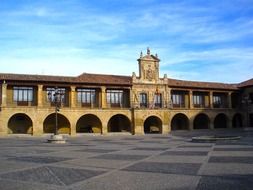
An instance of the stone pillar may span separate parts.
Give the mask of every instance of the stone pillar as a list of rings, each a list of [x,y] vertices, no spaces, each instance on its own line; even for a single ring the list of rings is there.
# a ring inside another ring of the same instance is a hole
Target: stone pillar
[[[189,92],[189,108],[192,109],[194,108],[193,103],[193,92],[191,89]]]
[[[42,107],[43,105],[43,85],[38,85],[37,98],[37,105],[38,107]]]
[[[108,132],[107,123],[103,122],[102,123],[102,135],[106,135]]]
[[[233,128],[233,122],[232,118],[229,117],[227,120],[227,128]]]
[[[210,91],[209,96],[210,108],[213,109],[213,91]]]
[[[233,93],[229,92],[227,97],[228,99],[228,108],[231,109],[232,107],[232,98],[231,94]]]
[[[135,127],[134,131],[135,129],[134,134],[137,135],[144,135],[144,126],[140,125],[135,125]]]
[[[4,82],[2,85],[2,107],[6,107],[7,103],[7,84]]]
[[[138,117],[138,115],[135,111],[134,115],[135,113],[134,121],[135,119],[134,124],[135,122],[134,134],[139,135],[144,135],[144,123],[142,118]]]
[[[210,121],[209,129],[210,127],[210,129],[214,129],[214,124],[213,119],[212,121]]]
[[[76,107],[76,101],[77,103],[76,94],[76,87],[75,86],[71,86],[71,90],[70,88],[71,92],[71,96],[70,94],[71,100],[71,106],[72,108]]]
[[[37,119],[34,120],[33,127],[33,136],[41,136],[43,133],[43,120],[46,118],[43,118],[43,114],[39,113],[41,112],[39,111],[35,114],[37,116],[33,117]]]
[[[130,89],[129,92],[130,106],[130,108],[133,108],[134,106],[134,96],[133,98],[134,94],[134,93],[132,89]]]
[[[75,122],[71,122],[70,131],[70,135],[72,136],[76,136],[76,123]]]
[[[172,103],[171,92],[171,88],[167,88],[167,94],[168,98],[167,96],[168,100],[167,102],[169,102],[167,104],[168,108],[172,108]]]
[[[164,124],[163,126],[162,124],[162,134],[167,134],[171,131],[169,131],[169,127],[168,124]]]
[[[189,130],[194,130],[194,118],[192,116],[189,120]]]
[[[101,88],[101,107],[103,108],[107,108],[106,94],[106,88],[107,87],[103,86]]]

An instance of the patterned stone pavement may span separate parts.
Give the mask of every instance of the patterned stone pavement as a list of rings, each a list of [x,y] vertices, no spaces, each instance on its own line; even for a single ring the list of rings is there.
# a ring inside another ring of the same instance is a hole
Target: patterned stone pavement
[[[117,189],[125,190],[144,189],[148,189],[205,190],[215,190],[252,189],[253,179],[253,131],[233,130],[200,130],[198,131],[182,131],[174,132],[169,135],[147,135],[143,136],[121,135],[94,136],[90,135],[86,135],[75,137],[68,137],[68,143],[58,145],[46,143],[46,137],[41,138],[25,136],[20,137],[14,136],[4,137],[0,138],[0,190],[60,190],[108,189],[112,190]],[[190,141],[191,137],[208,134],[212,133],[216,135],[239,135],[243,138],[237,141],[229,141],[213,143],[194,143]]]

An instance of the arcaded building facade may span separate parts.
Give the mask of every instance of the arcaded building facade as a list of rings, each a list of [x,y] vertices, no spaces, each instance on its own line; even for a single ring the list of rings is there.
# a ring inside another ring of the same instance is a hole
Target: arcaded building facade
[[[0,102],[1,106],[0,111],[0,135],[23,134],[40,135],[53,133],[55,129],[55,106],[48,95],[53,93],[56,86],[61,92],[61,106],[58,114],[58,132],[64,134],[69,134],[74,136],[79,134],[92,133],[98,134],[123,133],[136,134],[143,135],[149,133],[154,133],[167,134],[173,130],[191,130],[225,128],[234,128],[253,127],[253,79],[236,84],[231,84],[187,81],[171,79],[165,75],[162,77],[159,76],[159,59],[157,55],[151,55],[149,48],[145,56],[141,54],[138,60],[139,68],[139,74],[132,73],[132,76],[126,76],[91,74],[84,73],[76,77],[37,75],[11,74],[0,74]]]

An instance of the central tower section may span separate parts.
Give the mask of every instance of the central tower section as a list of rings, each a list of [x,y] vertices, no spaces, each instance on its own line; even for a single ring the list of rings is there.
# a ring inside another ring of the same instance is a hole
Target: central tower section
[[[144,57],[141,51],[140,58],[136,61],[138,61],[139,67],[139,76],[141,81],[151,82],[155,82],[159,80],[159,65],[160,59],[158,58],[157,53],[155,56],[150,54],[150,50],[151,49],[147,48],[147,53]]]

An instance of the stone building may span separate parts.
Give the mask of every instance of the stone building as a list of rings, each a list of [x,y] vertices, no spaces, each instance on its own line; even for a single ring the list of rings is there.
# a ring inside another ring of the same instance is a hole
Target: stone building
[[[76,77],[36,75],[10,74],[0,74],[0,82],[1,86],[0,91],[0,135],[15,134],[24,134],[41,135],[54,132],[55,128],[55,108],[48,95],[54,93],[54,87],[61,91],[62,96],[61,107],[58,116],[58,132],[66,134],[75,135],[85,133],[93,133],[104,134],[116,132],[120,133],[123,132],[133,134],[160,133],[166,134],[173,130],[186,130],[205,129],[226,128],[253,127],[253,79],[237,84],[231,84],[204,82],[198,82],[178,80],[168,78],[165,74],[162,79],[159,75],[159,64],[160,60],[157,55],[152,55],[148,48],[146,56],[141,54],[138,60],[139,68],[139,75],[126,76],[91,74],[84,73]]]

